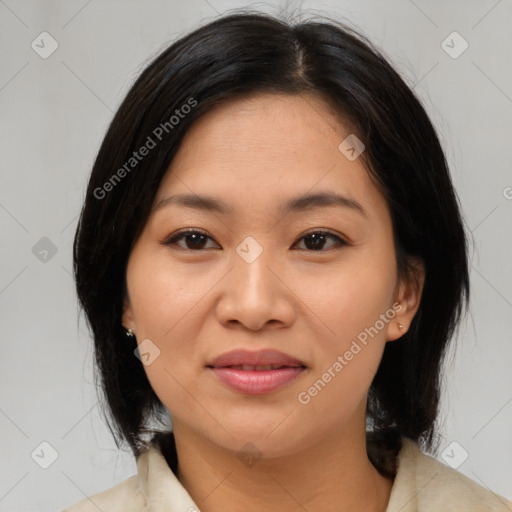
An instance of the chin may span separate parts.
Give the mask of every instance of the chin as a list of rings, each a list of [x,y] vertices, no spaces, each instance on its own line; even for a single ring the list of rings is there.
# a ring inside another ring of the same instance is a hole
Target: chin
[[[290,455],[303,449],[309,438],[303,425],[285,425],[281,417],[280,420],[281,424],[274,422],[267,426],[261,419],[254,422],[234,425],[226,424],[224,425],[229,434],[222,429],[220,438],[215,435],[215,439],[210,436],[210,441],[225,449],[235,452],[236,456],[242,460],[246,457],[263,458],[276,458]],[[309,439],[310,444],[315,442]]]

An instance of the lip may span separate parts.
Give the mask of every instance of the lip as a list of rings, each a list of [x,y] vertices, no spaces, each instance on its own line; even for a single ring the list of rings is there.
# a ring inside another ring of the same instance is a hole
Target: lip
[[[248,394],[266,394],[283,387],[301,375],[307,369],[303,362],[279,351],[270,349],[253,352],[241,349],[229,352],[221,355],[216,358],[207,366],[219,380],[229,387],[237,391]],[[266,369],[262,370],[241,368],[241,366],[270,366],[280,366],[274,369]]]
[[[241,365],[279,365],[292,367],[305,366],[303,362],[279,351],[272,349],[267,349],[256,351],[250,351],[243,349],[238,349],[223,354],[215,358],[208,366],[216,368],[223,367]]]

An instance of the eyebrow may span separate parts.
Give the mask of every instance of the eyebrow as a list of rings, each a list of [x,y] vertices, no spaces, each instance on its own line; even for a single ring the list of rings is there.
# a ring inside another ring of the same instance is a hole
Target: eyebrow
[[[284,215],[290,213],[305,211],[320,207],[329,207],[336,206],[351,209],[366,217],[366,212],[359,202],[352,198],[328,191],[304,195],[292,198],[283,204],[279,210],[280,214]],[[158,202],[153,209],[153,213],[171,204],[179,205],[185,207],[227,215],[233,213],[233,208],[223,201],[214,197],[206,195],[188,194],[178,194],[166,198]]]

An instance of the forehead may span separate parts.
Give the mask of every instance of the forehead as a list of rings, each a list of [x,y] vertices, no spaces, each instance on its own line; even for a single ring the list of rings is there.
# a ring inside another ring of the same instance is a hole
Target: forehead
[[[361,158],[351,161],[340,151],[339,146],[352,132],[339,116],[322,98],[311,95],[289,95],[259,94],[248,98],[237,99],[221,104],[200,118],[187,132],[162,182],[155,201],[155,205],[171,193],[204,193],[229,199],[241,206],[251,200],[259,201],[262,205],[320,189],[333,191],[377,207],[384,200],[367,173]]]

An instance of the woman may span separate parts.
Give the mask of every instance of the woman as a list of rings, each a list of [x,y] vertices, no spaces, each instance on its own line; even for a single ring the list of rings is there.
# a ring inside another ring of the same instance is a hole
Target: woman
[[[146,68],[125,98],[106,135],[94,165],[75,240],[74,266],[78,295],[93,333],[99,374],[117,443],[127,442],[137,460],[138,474],[114,487],[71,506],[66,511],[239,511],[367,511],[512,510],[511,504],[422,452],[435,447],[442,360],[469,294],[466,234],[442,148],[423,107],[391,66],[367,40],[341,24],[305,22],[294,26],[266,15],[238,14],[219,18],[175,42]]]

